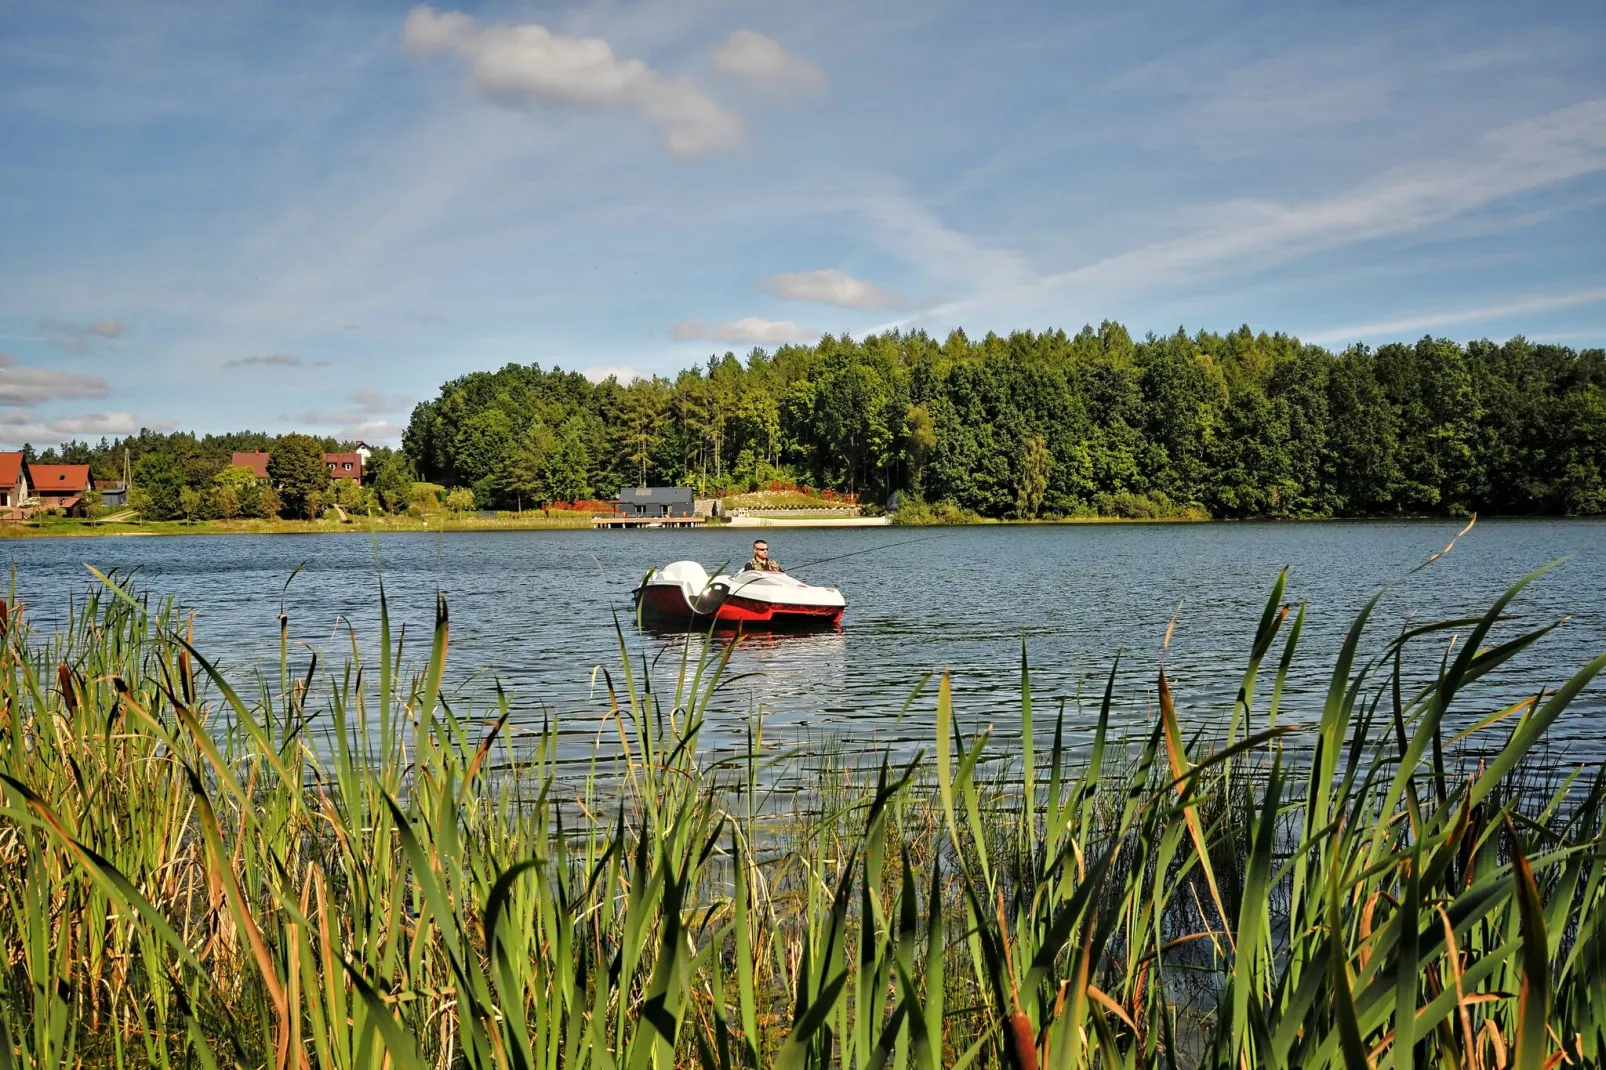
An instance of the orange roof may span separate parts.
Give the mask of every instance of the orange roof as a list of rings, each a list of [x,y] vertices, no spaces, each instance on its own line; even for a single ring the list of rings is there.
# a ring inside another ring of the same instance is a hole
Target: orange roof
[[[91,486],[90,466],[86,464],[29,464],[28,469],[29,479],[35,494],[46,495],[80,494]]]
[[[0,487],[8,489],[15,486],[22,474],[24,459],[24,454],[20,451],[0,452]]]
[[[268,479],[267,466],[270,455],[265,451],[253,451],[251,452],[234,452],[232,455],[231,466],[251,469],[259,479]]]

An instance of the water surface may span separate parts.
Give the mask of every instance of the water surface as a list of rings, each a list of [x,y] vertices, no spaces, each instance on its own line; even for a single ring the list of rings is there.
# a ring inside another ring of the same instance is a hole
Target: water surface
[[[1185,717],[1194,726],[1218,727],[1230,706],[1266,595],[1281,566],[1289,567],[1288,601],[1310,605],[1285,704],[1288,718],[1310,720],[1320,703],[1342,635],[1367,599],[1387,584],[1365,647],[1374,652],[1406,623],[1482,612],[1502,590],[1534,567],[1571,557],[1521,595],[1496,638],[1571,614],[1537,650],[1493,674],[1451,719],[1465,720],[1564,679],[1606,646],[1606,521],[1482,521],[1444,558],[1414,574],[1410,571],[1450,541],[1460,524],[1425,522],[1037,526],[946,529],[774,530],[769,539],[774,555],[808,581],[841,587],[849,606],[839,633],[748,637],[731,660],[738,679],[721,692],[704,746],[737,747],[754,712],[762,712],[768,740],[916,746],[929,743],[933,685],[898,719],[913,687],[932,669],[952,669],[957,707],[966,725],[1012,731],[1018,725],[1020,644],[1026,642],[1039,712],[1065,701],[1072,724],[1088,726],[1116,653],[1123,655],[1115,721],[1126,726],[1148,723],[1156,669],[1170,620],[1177,621],[1165,657]],[[631,624],[629,590],[649,567],[688,557],[713,567],[749,556],[752,530],[300,535],[16,540],[3,546],[35,624],[48,627],[91,582],[84,565],[137,573],[140,585],[197,609],[197,640],[236,673],[277,664],[277,616],[282,598],[295,640],[337,665],[350,655],[349,627],[370,658],[377,633],[378,579],[383,575],[395,626],[407,623],[413,656],[425,657],[436,591],[446,594],[452,613],[451,682],[454,707],[484,709],[495,678],[507,689],[522,727],[555,715],[565,727],[569,754],[587,751],[608,706],[592,670],[603,665],[619,679],[615,610],[636,666],[649,665],[660,688],[672,688],[684,639],[637,631]],[[1596,684],[1552,734],[1558,751],[1575,758],[1606,758],[1606,688]],[[1436,667],[1445,640],[1418,643],[1417,675]]]

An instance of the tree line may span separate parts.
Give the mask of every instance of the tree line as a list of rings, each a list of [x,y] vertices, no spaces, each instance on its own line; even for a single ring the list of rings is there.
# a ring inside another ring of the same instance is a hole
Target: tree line
[[[611,496],[628,484],[691,485],[702,495],[748,490],[780,481],[854,494],[880,504],[896,495],[959,515],[999,517],[1124,516],[1310,517],[1485,513],[1519,515],[1606,513],[1606,353],[1525,341],[1455,343],[1440,339],[1332,352],[1285,335],[1239,331],[1133,339],[1122,325],[1106,322],[1097,329],[935,339],[921,332],[821,339],[817,344],[718,356],[672,377],[593,383],[577,372],[517,364],[455,378],[413,412],[400,450],[375,447],[362,485],[328,480],[319,456],[354,444],[306,435],[156,433],[26,452],[31,462],[88,463],[97,481],[133,476],[135,505],[149,518],[311,517],[336,504],[351,512],[481,508],[508,509]],[[282,459],[266,482],[230,465],[232,452],[263,449]]]
[[[187,432],[166,433],[143,429],[136,435],[90,443],[73,440],[38,453],[30,443],[22,449],[28,463],[89,464],[93,481],[118,483],[131,478],[129,504],[147,520],[265,518],[314,519],[336,506],[361,514],[376,510],[401,511],[415,499],[416,474],[404,453],[385,447],[374,447],[361,483],[331,478],[322,454],[353,449],[354,443],[296,433],[235,432],[200,436]],[[234,452],[269,451],[268,479],[260,479],[252,469],[231,465]],[[438,505],[438,496],[431,487],[425,493]]]
[[[718,357],[671,377],[592,383],[579,373],[517,364],[455,378],[415,409],[402,441],[406,457],[424,479],[471,490],[482,509],[612,495],[623,485],[676,483],[709,495],[787,480],[885,501],[895,494],[995,517],[1128,516],[1304,517],[1439,514],[1593,514],[1606,512],[1606,353],[1526,341],[1456,343],[1442,338],[1333,352],[1280,333],[1184,333],[1135,339],[1119,324],[1108,322],[1075,334],[1022,332],[973,340],[957,330],[940,342],[922,332],[823,338],[816,344]]]

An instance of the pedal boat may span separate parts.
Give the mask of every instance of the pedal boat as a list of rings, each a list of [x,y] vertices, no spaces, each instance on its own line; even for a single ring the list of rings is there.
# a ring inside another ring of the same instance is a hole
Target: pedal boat
[[[633,592],[639,617],[645,623],[697,626],[742,626],[746,628],[829,628],[839,625],[846,601],[838,589],[810,585],[784,573],[743,570],[732,575],[711,575],[696,561],[679,561],[649,572]]]

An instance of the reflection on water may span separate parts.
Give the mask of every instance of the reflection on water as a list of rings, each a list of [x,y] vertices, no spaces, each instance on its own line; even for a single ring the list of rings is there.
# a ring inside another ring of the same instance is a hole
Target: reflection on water
[[[1027,643],[1040,719],[1065,702],[1074,742],[1083,742],[1113,657],[1122,652],[1116,725],[1148,724],[1157,661],[1169,621],[1177,619],[1166,661],[1184,716],[1197,726],[1219,725],[1229,710],[1267,592],[1281,566],[1289,566],[1288,600],[1311,605],[1300,653],[1292,667],[1283,706],[1289,720],[1313,719],[1345,629],[1368,597],[1388,584],[1362,649],[1372,654],[1407,624],[1483,611],[1505,587],[1531,569],[1565,556],[1571,559],[1524,591],[1492,642],[1570,614],[1568,624],[1479,683],[1479,703],[1450,712],[1456,724],[1561,681],[1606,645],[1606,521],[1483,521],[1445,559],[1411,573],[1461,526],[1450,522],[980,527],[914,535],[928,541],[879,552],[856,552],[911,540],[908,531],[803,529],[771,532],[771,548],[786,561],[820,560],[800,578],[842,589],[849,602],[840,632],[745,635],[711,704],[703,747],[725,751],[744,747],[752,717],[762,714],[767,742],[857,749],[868,745],[929,746],[935,687],[928,687],[899,719],[911,691],[933,670],[952,669],[957,712],[966,730],[1018,728],[1020,643]],[[492,533],[292,536],[17,540],[3,547],[36,625],[56,623],[91,579],[83,565],[138,570],[142,585],[197,608],[197,639],[236,672],[275,663],[281,595],[296,639],[337,665],[349,655],[348,624],[370,654],[378,631],[377,578],[383,575],[395,627],[407,623],[406,656],[425,658],[436,590],[446,593],[451,609],[450,699],[456,711],[486,712],[498,679],[515,707],[515,727],[527,732],[555,720],[569,755],[584,755],[607,725],[607,678],[621,688],[618,621],[637,678],[647,669],[660,707],[671,710],[684,659],[688,680],[705,641],[718,657],[733,637],[640,631],[634,626],[630,591],[648,568],[686,557],[711,566],[745,557],[750,531]],[[1606,756],[1606,688],[1596,684],[1552,733],[1559,749],[1578,756]],[[1430,679],[1444,650],[1440,637],[1413,644],[1415,679]]]

